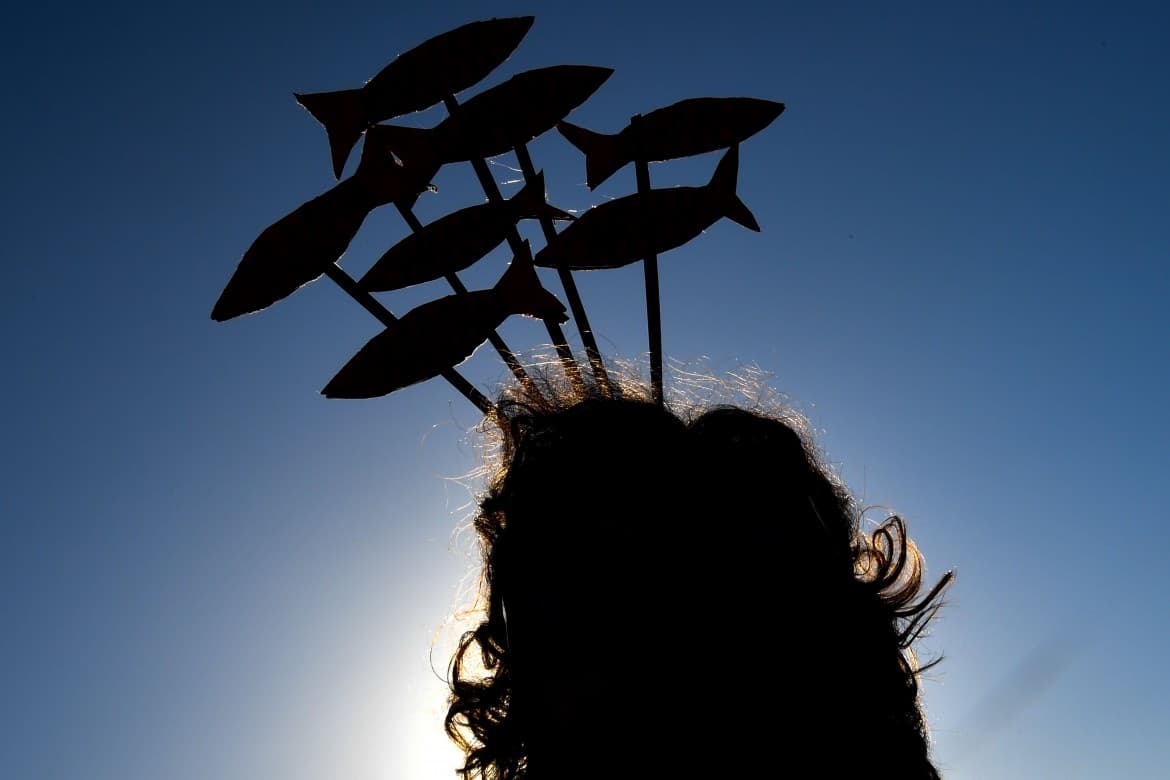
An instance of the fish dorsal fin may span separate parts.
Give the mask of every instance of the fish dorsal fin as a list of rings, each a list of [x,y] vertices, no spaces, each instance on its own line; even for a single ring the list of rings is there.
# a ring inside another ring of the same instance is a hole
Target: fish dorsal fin
[[[494,289],[500,296],[509,313],[518,314],[544,319],[553,319],[561,323],[567,322],[565,306],[551,293],[542,287],[534,266],[529,242],[522,242],[522,251],[517,253]]]

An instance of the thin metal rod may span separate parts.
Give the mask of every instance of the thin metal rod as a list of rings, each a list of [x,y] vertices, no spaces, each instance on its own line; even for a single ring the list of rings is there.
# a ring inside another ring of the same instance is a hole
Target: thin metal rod
[[[514,354],[497,332],[493,330],[488,337],[489,341],[514,375],[521,383],[531,387],[532,380]],[[416,233],[423,231],[423,226],[413,212],[412,208],[400,202],[395,202],[397,209],[412,231]],[[468,290],[455,273],[451,272],[443,276],[458,295],[467,295]]]
[[[364,308],[387,327],[394,327],[399,320],[368,292],[360,288],[356,281],[334,262],[327,267],[325,274]],[[495,416],[497,411],[493,403],[460,374],[452,368],[440,372],[441,376],[460,392],[487,416]]]
[[[651,248],[643,260],[644,269],[647,321],[651,375],[652,397],[657,404],[662,405],[664,401],[663,382],[662,338],[659,281],[657,255]],[[635,164],[638,193],[644,204],[648,204],[648,200],[651,189],[647,161],[641,153],[641,144],[637,143],[638,151],[635,157]],[[631,120],[631,124],[636,125],[642,117],[636,114]],[[640,140],[640,133],[635,132],[635,137]]]
[[[566,374],[575,387],[581,386],[582,382],[580,371],[560,324],[551,319],[543,320],[551,340],[560,358]],[[489,201],[499,204],[504,202],[495,181],[488,170],[486,163],[483,158],[472,158],[470,161]],[[507,233],[507,240],[514,255],[519,255],[526,251],[518,229],[513,223]],[[449,95],[444,98],[444,104],[450,114],[454,115],[459,105],[453,95]]]
[[[558,268],[557,271],[563,287],[586,352],[595,381],[605,397],[613,397],[613,391],[602,359],[571,271],[565,268]],[[514,149],[527,185],[533,185],[536,179],[536,173],[526,144],[519,144]],[[551,243],[557,235],[553,221],[548,214],[542,214],[539,221],[547,244]],[[544,198],[543,191],[540,197]]]

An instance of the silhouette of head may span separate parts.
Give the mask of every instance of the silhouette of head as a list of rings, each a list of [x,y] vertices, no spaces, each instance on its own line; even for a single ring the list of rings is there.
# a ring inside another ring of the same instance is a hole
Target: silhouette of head
[[[684,417],[648,401],[552,394],[545,387],[544,397],[502,401],[502,467],[490,482],[475,525],[483,542],[485,621],[463,637],[453,663],[447,731],[467,752],[465,775],[536,780],[661,775],[680,765],[699,772],[767,771],[782,776],[831,776],[884,767],[905,778],[934,778],[918,693],[916,661],[910,649],[950,575],[920,600],[922,560],[897,516],[865,536],[851,496],[819,459],[798,416],[718,406]]]

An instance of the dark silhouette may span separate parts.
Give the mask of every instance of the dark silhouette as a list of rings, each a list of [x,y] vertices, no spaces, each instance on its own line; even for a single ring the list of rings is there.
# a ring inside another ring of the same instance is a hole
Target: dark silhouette
[[[363,346],[329,382],[321,393],[330,398],[374,398],[433,377],[468,358],[509,315],[516,314],[562,322],[567,320],[564,305],[540,285],[526,243],[522,253],[514,258],[496,285],[490,289],[452,295],[428,302],[410,311]]]
[[[367,144],[354,174],[296,209],[262,231],[247,250],[213,308],[211,318],[220,322],[262,310],[296,292],[299,288],[324,274],[341,258],[370,212],[425,187],[394,161],[393,157]]]
[[[738,146],[732,146],[721,159],[709,183],[702,187],[673,187],[648,190],[603,203],[590,209],[561,232],[535,256],[536,266],[587,270],[617,268],[684,244],[697,236],[721,217],[725,216],[757,233],[761,229],[751,212],[735,193],[738,171]]]
[[[479,82],[506,59],[516,47],[532,25],[534,17],[526,16],[473,22],[433,37],[399,56],[360,88],[318,93],[294,93],[295,98],[326,128],[335,177],[340,178],[348,154],[363,132],[375,123],[427,108]]]
[[[677,412],[663,401],[657,254],[682,245],[723,216],[757,232],[760,226],[736,193],[740,142],[772,123],[784,104],[752,98],[692,98],[632,119],[628,128],[611,137],[562,121],[611,77],[610,68],[564,64],[523,72],[458,104],[455,93],[478,82],[509,56],[532,25],[532,16],[464,24],[405,52],[362,88],[295,96],[326,127],[334,173],[339,177],[354,143],[366,135],[355,174],[265,229],[247,250],[211,312],[219,322],[264,309],[324,274],[386,326],[333,377],[322,393],[335,398],[373,398],[439,375],[475,404],[502,436],[502,467],[491,481],[476,524],[484,545],[485,622],[464,636],[453,661],[447,731],[466,752],[464,776],[489,780],[560,780],[662,776],[678,765],[702,778],[766,772],[786,776],[936,778],[918,695],[919,666],[910,648],[936,610],[951,573],[922,595],[922,559],[898,516],[864,534],[853,499],[818,457],[798,415],[727,407]],[[611,385],[569,272],[621,267],[644,261],[652,387]],[[592,208],[558,235],[551,220],[570,216],[550,206],[525,144],[558,124],[564,137],[584,152],[590,188],[627,163],[635,163],[638,193]],[[513,313],[543,318],[570,388],[535,383],[494,330]],[[422,226],[410,208],[443,164],[470,161],[489,201]],[[414,235],[400,241],[358,283],[337,264],[371,210],[394,202]],[[586,386],[564,334],[565,308],[539,281],[530,249],[515,226],[522,217],[540,217],[546,242],[534,263],[559,271],[600,390]],[[453,368],[489,339],[520,383],[495,406]],[[647,163],[729,147],[707,186],[652,189]],[[398,320],[371,294],[445,276],[457,294],[424,303]],[[507,239],[515,259],[493,289],[468,292],[454,274]],[[528,186],[509,202],[501,197],[484,159],[511,151],[516,153]],[[442,101],[449,116],[428,130],[377,123]]]
[[[662,161],[700,154],[728,147],[741,142],[769,125],[784,109],[784,104],[756,98],[735,97],[723,98],[708,97],[686,99],[636,118],[617,134],[603,134],[563,121],[557,124],[557,130],[586,156],[587,184],[592,190],[625,165],[635,160]]]
[[[647,389],[625,386],[622,400],[543,387],[540,397],[513,391],[498,401],[501,458],[474,522],[484,550],[480,593],[485,620],[463,636],[452,663],[447,732],[465,751],[464,777],[496,780],[659,777],[684,768],[687,776],[871,777],[936,778],[918,688],[919,667],[910,647],[934,614],[951,572],[923,595],[923,559],[896,515],[866,534],[851,495],[819,458],[801,418],[786,411],[769,413],[719,406],[680,414],[649,399]]]
[[[294,95],[326,128],[335,175],[339,177],[354,143],[365,134],[361,158],[354,174],[270,225],[250,244],[211,311],[218,322],[263,310],[325,274],[387,328],[368,343],[324,389],[329,397],[377,397],[430,377],[442,376],[484,413],[492,410],[485,396],[454,370],[482,341],[489,341],[521,384],[531,382],[517,358],[495,329],[509,315],[539,312],[569,381],[580,384],[580,369],[563,329],[565,309],[546,291],[504,304],[500,289],[470,293],[456,275],[506,239],[515,257],[533,257],[515,224],[520,218],[539,218],[546,244],[535,256],[535,265],[557,269],[597,384],[609,395],[604,364],[571,272],[619,267],[642,259],[644,265],[653,394],[662,401],[662,351],[657,254],[684,244],[724,215],[756,232],[761,228],[736,193],[738,143],[765,128],[785,109],[782,103],[754,98],[691,98],[631,119],[630,126],[611,137],[565,122],[565,117],[593,94],[614,73],[610,67],[559,65],[523,71],[459,104],[454,94],[480,81],[508,57],[533,24],[531,15],[469,23],[435,36],[398,56],[361,88]],[[591,188],[630,160],[636,164],[638,193],[588,210],[579,222],[558,235],[551,220],[573,218],[545,201],[543,180],[532,163],[525,144],[559,124],[562,134],[584,152]],[[489,204],[461,209],[423,227],[411,209],[421,192],[434,188],[431,179],[445,163],[471,162]],[[389,248],[358,283],[338,264],[370,211],[393,202],[413,233]],[[696,154],[730,147],[707,186],[651,189],[647,163]],[[439,278],[444,276],[457,295],[476,299],[458,304],[447,297],[410,313],[408,323],[425,323],[425,328],[406,327],[372,295]],[[517,155],[527,185],[515,198],[504,201],[484,159],[511,151]],[[378,122],[439,103],[443,102],[449,116],[428,130]],[[441,316],[456,318],[433,329]],[[380,369],[377,360],[397,361]]]
[[[551,129],[568,114],[595,93],[614,71],[610,68],[576,65],[560,65],[521,72],[502,83],[477,94],[451,112],[449,116],[433,128],[427,129],[384,124],[372,126],[367,133],[367,145],[373,139],[393,152],[407,168],[417,171],[419,176],[430,180],[443,164],[493,157],[510,151]]]

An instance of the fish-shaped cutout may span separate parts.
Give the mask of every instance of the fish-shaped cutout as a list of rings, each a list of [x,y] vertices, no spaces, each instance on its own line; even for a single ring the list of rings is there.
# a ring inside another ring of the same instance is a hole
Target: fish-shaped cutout
[[[701,187],[680,187],[655,189],[613,200],[590,209],[560,233],[535,256],[536,266],[580,270],[594,270],[620,267],[644,258],[680,246],[695,237],[721,217],[726,217],[754,231],[760,229],[753,215],[735,192],[738,170],[738,145],[733,145],[720,161],[708,184]]]
[[[434,37],[400,55],[360,88],[316,93],[294,93],[295,98],[326,128],[335,176],[339,178],[352,148],[365,130],[375,123],[427,108],[477,83],[508,58],[533,24],[532,15],[472,22]]]
[[[525,250],[516,256],[497,284],[490,289],[449,296],[424,304],[406,313],[398,322],[370,340],[327,384],[321,393],[330,398],[368,398],[379,397],[433,377],[467,359],[509,315],[518,314],[564,323],[567,319],[564,307],[556,297],[542,287],[533,266],[530,252],[525,243]]]
[[[638,117],[617,134],[603,134],[563,121],[557,124],[558,131],[586,156],[587,185],[593,190],[618,170],[641,155],[646,162],[661,161],[705,153],[740,143],[769,125],[785,108],[784,104],[762,99],[742,97],[687,99]]]
[[[560,65],[525,71],[496,86],[475,95],[436,126],[429,129],[377,124],[368,130],[365,142],[393,152],[420,181],[428,182],[443,164],[497,156],[546,132],[592,95],[613,72],[611,68],[592,66]]]
[[[211,319],[222,321],[261,310],[290,295],[300,287],[315,280],[342,256],[370,210],[414,193],[415,180],[388,156],[379,156],[365,149],[358,167],[353,175],[319,196],[305,203],[264,230],[249,247],[212,310]]]
[[[573,215],[545,203],[543,171],[510,199],[469,207],[445,216],[425,226],[422,230],[409,235],[386,252],[359,281],[360,286],[370,292],[390,291],[433,280],[463,270],[487,254],[505,240],[509,231],[519,219],[547,217],[558,220],[574,220]]]

